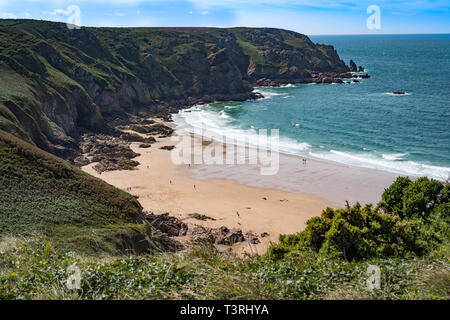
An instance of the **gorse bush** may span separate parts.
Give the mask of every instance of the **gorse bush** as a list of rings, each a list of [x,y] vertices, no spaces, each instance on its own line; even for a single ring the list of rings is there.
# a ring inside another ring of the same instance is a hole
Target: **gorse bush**
[[[383,193],[381,202],[374,209],[371,205],[361,206],[358,202],[352,207],[347,204],[346,208],[336,210],[328,208],[323,211],[320,217],[314,217],[308,221],[306,229],[298,234],[290,235],[281,235],[279,244],[270,246],[269,255],[275,258],[285,257],[293,252],[308,248],[330,256],[338,256],[348,260],[358,260],[375,257],[384,257],[393,256],[404,257],[412,255],[421,256],[435,249],[449,238],[449,215],[450,210],[449,195],[449,185],[445,186],[440,182],[426,178],[420,178],[413,182],[408,178],[400,177]]]
[[[426,177],[420,178],[417,181],[413,182],[407,177],[399,177],[389,188],[385,190],[382,197],[383,201],[380,203],[380,207],[386,212],[398,215],[403,218],[420,217],[427,217],[437,205],[444,204],[449,202],[449,185],[444,188],[443,184],[435,180],[430,180]]]

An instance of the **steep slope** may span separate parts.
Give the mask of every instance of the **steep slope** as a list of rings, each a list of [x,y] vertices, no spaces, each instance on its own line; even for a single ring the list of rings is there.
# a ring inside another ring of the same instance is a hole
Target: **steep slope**
[[[0,130],[0,236],[32,235],[37,233],[41,236],[50,237],[65,247],[73,247],[83,251],[105,251],[112,252],[130,249],[137,252],[151,250],[151,242],[163,242],[163,239],[150,238],[147,233],[147,227],[143,222],[141,206],[134,197],[116,188],[73,167],[63,160],[17,138],[12,135]]]
[[[153,113],[167,113],[192,104],[217,100],[244,100],[254,97],[252,87],[256,85],[273,85],[291,82],[311,82],[318,71],[335,74],[350,71],[331,46],[313,44],[307,36],[290,31],[266,28],[237,28],[229,29],[207,28],[85,28],[70,30],[62,23],[31,20],[0,20],[0,128],[16,135],[50,152],[67,158],[77,147],[77,139],[83,131],[112,131],[105,119],[143,111]]]

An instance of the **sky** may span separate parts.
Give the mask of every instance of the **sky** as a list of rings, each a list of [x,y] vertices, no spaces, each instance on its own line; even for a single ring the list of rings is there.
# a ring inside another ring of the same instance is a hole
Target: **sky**
[[[169,26],[182,27],[233,27],[237,26],[260,27],[274,27],[292,30],[310,35],[331,34],[394,34],[417,33],[450,33],[450,0],[436,0],[432,1],[418,0],[394,0],[390,1],[382,0],[359,1],[349,0],[336,1],[320,0],[152,0],[0,0],[0,18],[27,18],[67,22],[70,17],[70,22],[84,26],[147,27]],[[79,8],[79,16],[74,8]]]

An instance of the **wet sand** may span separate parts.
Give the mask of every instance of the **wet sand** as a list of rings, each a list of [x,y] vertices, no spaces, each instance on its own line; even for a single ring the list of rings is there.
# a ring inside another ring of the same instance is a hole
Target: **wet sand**
[[[328,206],[336,208],[342,207],[346,201],[376,202],[384,189],[395,179],[394,175],[373,170],[354,168],[309,158],[304,165],[299,157],[280,154],[280,168],[277,174],[272,176],[261,176],[258,165],[188,165],[184,164],[176,165],[171,161],[171,151],[159,149],[161,146],[176,145],[177,134],[186,134],[178,131],[174,137],[157,139],[157,143],[146,149],[138,147],[139,143],[132,143],[131,148],[142,155],[134,159],[141,164],[134,170],[112,171],[99,174],[92,168],[95,162],[83,167],[85,171],[117,187],[137,196],[145,211],[161,214],[167,212],[182,219],[190,225],[196,224],[211,227],[227,226],[229,228],[240,228],[244,233],[253,232],[259,235],[267,231],[268,237],[260,238],[261,242],[258,246],[245,243],[236,246],[237,251],[244,250],[251,253],[264,253],[271,241],[276,242],[280,234],[294,233],[304,229],[306,221],[310,218],[321,214],[322,210]],[[203,214],[217,220],[199,221],[188,216],[193,213]]]

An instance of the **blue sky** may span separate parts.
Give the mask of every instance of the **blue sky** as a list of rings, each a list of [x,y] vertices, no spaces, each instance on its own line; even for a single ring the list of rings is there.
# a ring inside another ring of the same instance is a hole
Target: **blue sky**
[[[81,25],[86,26],[202,26],[229,27],[238,26],[267,27],[278,27],[293,30],[310,35],[325,34],[368,34],[391,33],[450,33],[450,0],[423,1],[425,0],[361,1],[346,0],[342,1],[316,0],[202,0],[85,0],[0,0],[0,18],[28,18],[61,21],[67,21],[67,15],[63,12],[71,5],[77,5],[81,11]],[[370,15],[366,10],[371,4],[380,7],[380,29],[368,29],[366,22]]]

